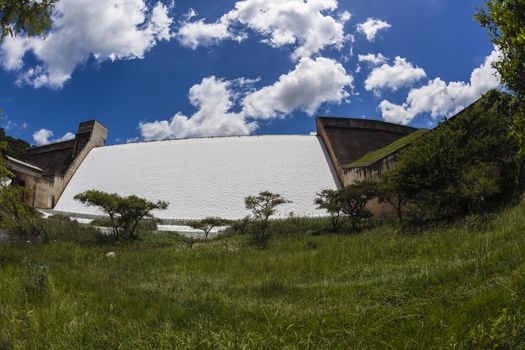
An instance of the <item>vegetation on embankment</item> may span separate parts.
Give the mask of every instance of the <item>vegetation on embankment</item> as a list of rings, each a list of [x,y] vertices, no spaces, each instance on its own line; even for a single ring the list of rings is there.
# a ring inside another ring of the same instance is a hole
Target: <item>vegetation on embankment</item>
[[[264,251],[247,244],[247,236],[233,235],[199,243],[171,235],[145,235],[144,240],[114,245],[58,240],[49,244],[23,247],[0,246],[0,348],[53,349],[148,348],[205,348],[216,349],[247,348],[444,348],[486,348],[496,345],[506,348],[516,348],[525,342],[525,202],[492,218],[467,219],[455,226],[413,235],[399,234],[394,227],[383,226],[352,235],[276,235]],[[113,259],[105,256],[110,250],[117,254]]]

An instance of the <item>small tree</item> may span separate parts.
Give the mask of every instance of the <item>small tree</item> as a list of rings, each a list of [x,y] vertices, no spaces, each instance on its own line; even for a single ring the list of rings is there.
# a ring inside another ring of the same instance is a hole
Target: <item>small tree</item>
[[[112,230],[114,238],[117,240],[119,239],[119,232],[120,224],[118,221],[118,210],[119,204],[122,198],[116,193],[111,194],[100,191],[94,190],[90,190],[80,194],[78,194],[73,198],[83,204],[89,206],[93,206],[98,207],[109,216],[111,223]]]
[[[245,198],[245,207],[252,212],[253,218],[258,225],[257,229],[253,232],[253,236],[257,244],[264,246],[266,245],[269,239],[268,228],[268,224],[269,218],[277,212],[277,207],[283,204],[292,203],[281,195],[267,191],[263,191],[256,196],[249,196]]]
[[[36,211],[24,201],[24,197],[28,192],[25,188],[16,186],[7,186],[5,187],[0,187],[0,218],[2,227],[7,228],[12,231],[16,231],[15,233],[22,235],[29,233],[35,233],[36,229]]]
[[[110,219],[114,237],[117,241],[120,237],[120,230],[125,239],[137,239],[135,232],[140,221],[146,218],[152,218],[151,210],[164,210],[168,208],[168,203],[163,201],[152,202],[133,195],[126,197],[122,197],[116,193],[110,194],[101,191],[92,190],[76,195],[74,198],[84,204],[90,206],[94,206],[98,207],[108,215]]]
[[[318,209],[325,210],[330,215],[331,223],[331,232],[337,232],[340,222],[341,212],[342,214],[341,199],[340,192],[336,190],[326,189],[318,193],[316,198],[314,202]]]
[[[365,180],[347,186],[340,190],[339,197],[340,195],[341,210],[345,215],[349,216],[352,223],[352,228],[355,230],[362,219],[370,216],[369,212],[364,207],[373,199],[377,197],[377,189],[376,182]]]
[[[400,223],[402,222],[403,218],[403,208],[408,204],[408,199],[405,195],[404,182],[399,181],[398,174],[395,169],[390,172],[386,173],[377,184],[377,193],[379,201],[385,203],[385,202],[391,205],[396,211],[397,216]]]
[[[169,204],[163,201],[152,202],[136,196],[132,195],[121,199],[118,208],[119,219],[124,236],[128,239],[134,239],[139,238],[134,234],[140,221],[146,218],[154,218],[150,211],[157,210],[166,210]]]
[[[229,221],[221,218],[215,217],[208,217],[203,219],[190,221],[188,225],[193,228],[196,229],[201,230],[203,231],[205,235],[205,239],[207,240],[210,233],[214,228],[227,225]]]

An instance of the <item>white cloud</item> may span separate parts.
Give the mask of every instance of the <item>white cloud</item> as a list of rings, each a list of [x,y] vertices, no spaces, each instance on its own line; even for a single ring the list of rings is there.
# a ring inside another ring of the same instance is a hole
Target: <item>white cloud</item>
[[[331,59],[320,57],[316,59],[302,58],[292,72],[281,76],[277,82],[252,93],[243,100],[243,109],[245,114],[251,117],[265,119],[278,117],[290,113],[295,110],[301,110],[312,116],[323,103],[340,103],[350,95],[346,89],[352,86],[353,77],[348,74],[342,65]]]
[[[366,55],[358,55],[358,61],[367,63],[372,66],[378,66],[387,62],[388,61],[387,57],[384,56],[380,53],[376,55],[371,53],[370,53]]]
[[[378,34],[381,30],[386,30],[392,27],[391,25],[385,21],[377,19],[372,18],[368,18],[366,22],[357,25],[357,31],[365,35],[368,41],[373,42]]]
[[[61,88],[70,78],[76,67],[86,62],[92,56],[98,61],[143,58],[144,54],[162,40],[169,40],[172,35],[170,31],[172,20],[168,14],[168,8],[159,1],[153,8],[149,8],[144,0],[60,0],[53,15],[53,27],[46,38],[7,37],[0,48],[3,69],[19,72],[18,82],[28,84],[36,88],[46,86],[53,88]],[[24,56],[31,51],[39,63],[24,70]]]
[[[386,63],[378,67],[374,68],[368,77],[365,82],[365,88],[368,92],[373,90],[377,93],[382,89],[388,88],[396,92],[399,88],[409,86],[418,81],[425,78],[427,76],[424,70],[418,67],[414,67],[413,63],[407,62],[406,58],[396,57],[393,66]]]
[[[142,137],[146,140],[157,140],[175,138],[182,138],[202,136],[217,136],[246,135],[251,133],[255,129],[256,125],[252,123],[247,123],[241,114],[230,112],[233,105],[234,94],[231,90],[233,83],[222,80],[212,76],[203,79],[201,83],[193,86],[190,90],[189,95],[190,102],[198,110],[190,118],[179,112],[169,121],[165,120],[148,123],[144,122],[140,123],[139,127]]]
[[[40,129],[33,134],[33,139],[37,146],[41,146],[46,145],[53,143],[65,141],[74,139],[75,138],[75,134],[68,132],[63,136],[61,138],[50,140],[50,136],[51,138],[53,136],[53,132],[50,130],[44,129]]]
[[[196,109],[195,113],[189,117],[179,112],[170,120],[165,120],[140,123],[139,127],[142,137],[146,140],[157,140],[173,138],[181,138],[201,136],[218,136],[247,135],[252,133],[257,127],[257,120],[278,118],[299,109],[312,116],[323,103],[340,103],[350,95],[345,89],[352,86],[353,78],[347,74],[342,65],[333,60],[325,58],[312,59],[308,58],[302,58],[293,71],[281,76],[278,81],[271,85],[257,90],[252,89],[252,85],[259,81],[241,78],[233,81],[227,81],[212,77],[204,78],[200,84],[195,85],[190,89],[189,96],[190,101]],[[240,112],[232,111],[239,100]]]
[[[492,64],[499,59],[500,53],[496,48],[485,60],[481,66],[473,70],[471,75],[470,82],[451,82],[447,83],[439,78],[430,81],[425,85],[419,88],[412,89],[409,93],[406,102],[401,105],[398,105],[386,100],[382,101],[379,106],[384,120],[397,123],[408,124],[419,114],[428,113],[434,118],[444,117],[449,117],[457,113],[475,101],[483,94],[489,90],[499,86],[499,77]]]
[[[340,49],[349,38],[344,33],[344,23],[351,19],[351,14],[346,11],[336,16],[330,16],[338,7],[338,0],[244,0],[236,2],[234,9],[224,15],[214,23],[207,23],[202,19],[192,22],[186,20],[178,30],[177,36],[181,44],[193,48],[202,45],[210,45],[226,39],[241,41],[247,37],[246,33],[240,32],[236,27],[240,26],[253,30],[263,37],[263,42],[273,47],[295,46],[295,50],[291,57],[296,59],[313,55],[330,45]]]

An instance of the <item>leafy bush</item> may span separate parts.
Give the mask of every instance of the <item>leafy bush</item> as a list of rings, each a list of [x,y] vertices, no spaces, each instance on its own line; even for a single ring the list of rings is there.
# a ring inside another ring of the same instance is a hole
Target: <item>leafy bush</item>
[[[281,195],[267,191],[264,191],[255,196],[249,196],[245,198],[245,207],[252,212],[252,216],[254,220],[253,224],[250,228],[250,232],[254,243],[258,246],[262,248],[266,247],[270,238],[270,235],[268,231],[268,224],[269,218],[277,212],[277,207],[290,202]]]
[[[228,220],[216,217],[208,217],[200,220],[195,220],[188,222],[189,226],[195,229],[202,230],[205,236],[205,239],[208,239],[209,234],[214,228],[228,225],[231,222]]]
[[[158,229],[158,220],[154,218],[149,218],[151,219],[144,219],[140,221],[137,227],[138,232],[151,231],[157,231]],[[95,219],[89,224],[93,226],[104,227],[112,228],[111,227],[113,226],[109,217],[102,217],[100,218]]]
[[[0,225],[11,233],[20,236],[27,236],[36,235],[39,233],[39,229],[37,225],[37,216],[35,210],[25,203],[24,199],[27,193],[27,189],[16,186],[7,186],[5,187],[0,187]]]
[[[395,194],[399,194],[403,200],[410,203],[407,207],[407,226],[426,226],[457,219],[469,213],[477,213],[489,210],[515,196],[518,180],[517,142],[510,134],[513,116],[517,107],[515,97],[493,90],[489,92],[473,105],[455,117],[445,122],[416,141],[402,153],[394,169],[387,178],[391,183]]]
[[[126,197],[122,197],[116,193],[110,194],[101,191],[92,190],[76,195],[74,198],[84,204],[90,206],[96,206],[103,210],[109,217],[114,237],[116,241],[120,238],[131,240],[137,239],[136,231],[141,221],[146,218],[154,218],[150,211],[157,210],[164,210],[168,207],[168,203],[163,201],[159,201],[155,203],[133,195]]]
[[[337,232],[340,226],[341,222],[342,208],[340,200],[340,191],[329,189],[325,189],[317,194],[314,203],[319,210],[325,210],[330,216],[330,222],[331,232]]]

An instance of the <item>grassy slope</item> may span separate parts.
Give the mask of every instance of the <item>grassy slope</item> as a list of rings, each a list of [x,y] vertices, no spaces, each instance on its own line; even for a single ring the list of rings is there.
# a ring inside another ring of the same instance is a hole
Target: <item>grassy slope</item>
[[[183,241],[165,237],[151,237],[143,242],[113,247],[83,247],[75,243],[60,242],[33,248],[0,247],[0,348],[59,349],[88,348],[208,348],[213,349],[250,348],[420,348],[465,347],[480,336],[482,328],[489,331],[504,309],[519,310],[524,305],[525,279],[525,204],[504,213],[483,231],[459,227],[441,232],[430,232],[415,236],[395,235],[385,227],[354,236],[284,237],[273,240],[268,250],[260,251],[244,245],[244,237],[231,237],[191,247]],[[25,273],[21,262],[26,255],[36,262],[45,262],[49,268],[50,288],[44,296],[38,297],[24,289]],[[103,257],[108,250],[115,250],[119,256],[114,261]]]
[[[393,153],[408,145],[416,140],[428,132],[428,129],[420,129],[406,136],[401,138],[390,144],[378,150],[373,151],[366,154],[361,158],[347,165],[343,166],[344,168],[349,167],[359,167],[368,166]]]

